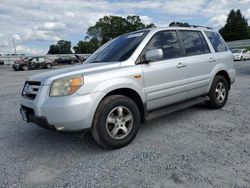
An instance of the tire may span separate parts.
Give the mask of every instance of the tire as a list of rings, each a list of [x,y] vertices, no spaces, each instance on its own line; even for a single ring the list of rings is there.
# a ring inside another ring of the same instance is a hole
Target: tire
[[[48,63],[47,65],[46,63],[46,69],[51,69],[52,68],[52,64]]]
[[[29,67],[27,65],[23,65],[22,68],[23,71],[25,71],[29,70]]]
[[[216,109],[222,108],[226,103],[228,98],[229,91],[229,87],[227,82],[225,78],[222,76],[218,76],[220,75],[216,76],[215,77],[213,81],[212,85],[210,89],[209,95],[208,95],[210,99],[209,103],[208,103],[211,108]]]
[[[113,149],[122,147],[128,145],[135,137],[138,131],[140,123],[140,113],[138,107],[134,102],[134,101],[129,98],[125,96],[119,95],[113,95],[105,98],[101,101],[96,111],[92,125],[91,132],[93,137],[98,144],[105,148],[111,148]]]

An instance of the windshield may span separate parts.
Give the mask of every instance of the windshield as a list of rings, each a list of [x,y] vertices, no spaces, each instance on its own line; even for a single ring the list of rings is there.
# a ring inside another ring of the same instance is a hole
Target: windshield
[[[140,32],[136,32],[123,35],[116,38],[106,43],[87,59],[86,63],[92,63],[111,62],[118,62],[126,60],[131,56],[138,46],[148,33],[150,31],[138,31]]]
[[[243,51],[240,49],[234,49],[233,48],[232,53],[241,53]]]

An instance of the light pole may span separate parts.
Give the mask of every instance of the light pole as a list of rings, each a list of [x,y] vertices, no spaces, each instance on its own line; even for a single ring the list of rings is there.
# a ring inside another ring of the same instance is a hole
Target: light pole
[[[16,55],[16,50],[15,39],[13,37],[13,43],[15,55]]]

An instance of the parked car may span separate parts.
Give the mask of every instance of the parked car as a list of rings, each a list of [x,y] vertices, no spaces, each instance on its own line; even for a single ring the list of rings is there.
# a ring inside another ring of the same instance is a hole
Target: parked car
[[[84,64],[69,68],[51,71],[32,76],[25,82],[22,93],[20,113],[25,121],[34,123],[42,127],[60,131],[77,131],[85,129],[91,129],[92,135],[99,144],[106,148],[118,148],[129,144],[136,136],[140,123],[159,116],[206,101],[211,108],[217,109],[221,108],[226,104],[231,86],[235,81],[235,72],[232,55],[221,36],[217,32],[207,28],[171,27],[169,28],[157,28],[147,29],[126,34],[113,39],[100,48],[86,60]]]
[[[0,60],[0,65],[4,65],[4,61]]]
[[[250,51],[249,50],[245,50],[244,52],[243,50],[242,59],[245,60],[250,60]]]
[[[62,56],[54,60],[55,63],[59,65],[72,64],[78,63],[81,61],[76,57],[66,56]]]
[[[250,59],[250,51],[245,49],[233,49],[232,52],[235,62],[237,60],[246,60]]]
[[[53,60],[51,60],[47,59],[47,60],[43,57],[30,57],[32,58],[27,58],[15,61],[12,67],[15,71],[19,70],[28,71],[26,70],[37,69],[42,69],[46,68],[47,69],[51,69],[54,64]]]

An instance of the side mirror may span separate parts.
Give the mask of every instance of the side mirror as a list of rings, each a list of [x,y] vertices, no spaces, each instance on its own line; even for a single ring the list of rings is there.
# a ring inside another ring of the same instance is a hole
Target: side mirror
[[[161,49],[154,49],[146,51],[145,58],[147,62],[153,61],[157,61],[162,59],[163,57],[163,50]]]

